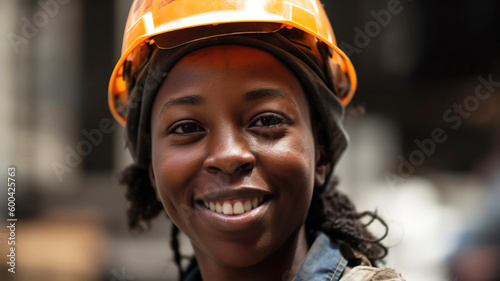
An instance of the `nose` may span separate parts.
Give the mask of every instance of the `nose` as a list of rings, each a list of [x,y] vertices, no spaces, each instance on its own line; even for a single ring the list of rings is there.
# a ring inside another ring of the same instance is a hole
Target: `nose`
[[[255,165],[256,159],[253,153],[249,149],[248,143],[244,139],[239,133],[226,131],[226,133],[221,133],[210,141],[209,148],[209,152],[204,162],[204,168],[210,173],[214,174],[220,172],[222,172],[228,175],[236,175],[241,172],[253,169]]]

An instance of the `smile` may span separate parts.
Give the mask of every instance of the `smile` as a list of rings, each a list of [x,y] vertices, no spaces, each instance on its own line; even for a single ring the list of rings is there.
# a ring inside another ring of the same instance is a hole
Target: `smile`
[[[212,201],[198,200],[197,203],[203,205],[205,208],[211,210],[209,211],[220,213],[226,215],[238,215],[243,214],[252,210],[258,207],[268,200],[268,196],[264,196],[256,196],[252,198],[240,199],[232,200]]]
[[[193,196],[193,206],[196,213],[199,218],[206,223],[219,230],[227,232],[247,231],[261,221],[264,216],[269,213],[269,209],[274,207],[277,201],[277,195],[264,188],[254,187],[236,187],[231,188],[225,188],[219,189],[213,192],[208,192]]]
[[[252,195],[247,197],[247,196],[213,199],[213,201],[207,199],[194,201],[196,213],[202,221],[204,221],[216,229],[227,232],[242,231],[247,231],[257,224],[267,214],[271,212],[267,211],[274,206],[274,196],[270,195]]]

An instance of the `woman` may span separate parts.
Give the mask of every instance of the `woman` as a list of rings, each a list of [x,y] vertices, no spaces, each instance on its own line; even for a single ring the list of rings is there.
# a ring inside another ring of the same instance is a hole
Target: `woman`
[[[344,108],[352,97],[356,87],[356,76],[351,63],[336,45],[331,27],[320,3],[314,0],[292,1],[192,1],[159,1],[134,1],[126,27],[122,56],[112,76],[109,91],[110,108],[118,121],[125,125],[127,146],[134,159],[134,164],[124,171],[122,182],[128,185],[127,197],[130,201],[129,220],[131,228],[140,228],[164,209],[174,224],[172,243],[181,280],[373,280],[402,280],[394,271],[371,268],[386,255],[387,249],[369,233],[359,219],[365,216],[379,219],[373,212],[357,213],[349,199],[336,190],[332,175],[335,164],[348,142],[341,123]],[[189,237],[195,253],[187,270],[182,269],[177,239],[179,230]]]

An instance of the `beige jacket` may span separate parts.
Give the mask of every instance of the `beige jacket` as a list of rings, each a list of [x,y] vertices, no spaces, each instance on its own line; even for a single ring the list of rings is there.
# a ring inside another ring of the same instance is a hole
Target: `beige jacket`
[[[367,266],[356,266],[341,278],[340,281],[406,281],[403,277],[392,269],[387,269],[389,268],[384,269],[371,267]]]
[[[405,281],[405,279],[393,269],[385,268],[377,268],[373,267],[368,259],[362,254],[358,252],[353,249],[346,243],[340,242],[340,247],[343,255],[350,263],[354,265],[350,271],[346,273],[339,281]]]

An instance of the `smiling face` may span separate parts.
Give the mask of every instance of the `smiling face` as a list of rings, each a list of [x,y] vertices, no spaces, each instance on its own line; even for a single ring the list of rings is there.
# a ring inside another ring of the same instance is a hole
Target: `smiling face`
[[[299,81],[287,67],[270,54],[258,49],[242,46],[225,45],[205,48],[194,52],[180,60],[172,69],[159,90],[153,105],[151,120],[152,148],[151,178],[159,198],[172,221],[190,238],[199,263],[211,263],[226,267],[247,267],[261,263],[283,253],[295,252],[285,247],[307,247],[301,233],[312,196],[314,186],[322,184],[325,172],[317,164],[319,159],[311,126],[310,113],[306,97]]]

